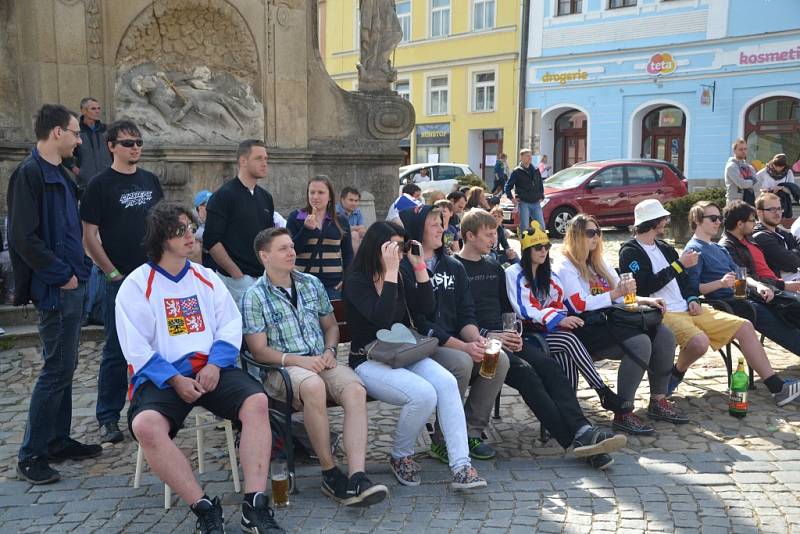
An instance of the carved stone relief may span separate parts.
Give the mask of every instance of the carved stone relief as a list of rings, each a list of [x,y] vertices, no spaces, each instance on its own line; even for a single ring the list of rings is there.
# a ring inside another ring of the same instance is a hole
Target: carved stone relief
[[[391,85],[396,79],[396,71],[391,64],[390,57],[396,47],[402,40],[402,29],[399,23],[395,10],[394,0],[360,0],[360,62],[357,66],[359,75],[359,91],[368,92],[387,92],[392,90]]]
[[[159,144],[226,144],[247,137],[263,137],[264,109],[260,96],[259,68],[255,42],[245,21],[237,11],[221,0],[157,0],[134,20],[122,40],[117,55],[115,79],[115,96],[116,116],[132,118]]]
[[[102,15],[102,9],[100,0],[85,0],[87,48],[89,63],[102,63],[103,57]]]
[[[16,41],[17,37],[17,29],[13,3],[0,0],[0,65],[3,65],[0,69],[0,140],[11,140],[21,137],[22,133],[19,123],[19,112],[20,106],[17,71],[18,66]]]

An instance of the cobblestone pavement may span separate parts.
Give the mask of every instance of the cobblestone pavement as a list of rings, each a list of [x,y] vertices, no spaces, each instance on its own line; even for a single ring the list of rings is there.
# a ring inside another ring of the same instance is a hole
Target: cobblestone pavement
[[[503,388],[500,420],[492,420],[487,436],[498,451],[497,460],[475,464],[490,486],[466,495],[450,490],[448,467],[424,456],[427,436],[420,436],[419,447],[424,483],[414,489],[395,483],[387,464],[398,409],[378,402],[369,404],[370,430],[368,470],[373,480],[388,484],[392,497],[366,511],[339,507],[319,492],[319,466],[304,463],[298,467],[299,494],[292,496],[292,506],[275,514],[281,525],[296,532],[524,532],[698,532],[800,532],[800,404],[776,409],[760,379],[751,397],[751,411],[744,420],[727,416],[725,367],[717,354],[709,353],[689,371],[675,397],[693,420],[680,427],[657,421],[657,437],[632,438],[607,472],[597,472],[564,452],[553,440],[543,445],[538,440],[539,424],[513,389]],[[16,454],[23,435],[29,395],[41,360],[35,348],[0,353],[0,532],[193,532],[194,516],[175,497],[170,511],[163,508],[163,485],[147,472],[139,489],[132,488],[136,448],[131,440],[108,447],[99,459],[60,464],[63,480],[53,485],[35,487],[15,479]],[[97,370],[101,344],[84,343],[75,382],[73,437],[91,442],[97,438],[94,411]],[[228,531],[238,531],[240,495],[234,495],[222,432],[209,431],[206,473],[200,476],[208,494],[223,497]],[[774,367],[788,376],[800,376],[800,359],[766,343]],[[582,383],[579,397],[589,417],[599,424],[610,425],[609,414],[601,410],[595,394]],[[193,432],[182,431],[176,441],[197,466]],[[637,407],[642,417],[648,395],[646,380],[638,392]],[[614,383],[616,364],[602,363],[601,372],[609,383]],[[341,428],[341,410],[333,409],[331,418],[334,431]],[[622,235],[618,233],[607,248],[611,258]]]

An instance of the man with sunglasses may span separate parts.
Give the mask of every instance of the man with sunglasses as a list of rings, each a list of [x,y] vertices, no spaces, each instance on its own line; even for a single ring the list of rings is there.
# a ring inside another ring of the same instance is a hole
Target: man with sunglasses
[[[795,292],[800,283],[800,247],[792,234],[779,226],[782,220],[783,209],[780,198],[775,194],[767,192],[760,195],[756,201],[756,208],[759,221],[755,226],[752,240],[763,252],[768,265],[776,277],[779,277],[786,281],[792,281],[791,286]]]
[[[126,119],[111,123],[106,132],[106,142],[113,159],[111,166],[98,174],[91,180],[82,198],[80,212],[83,223],[83,244],[88,254],[105,275],[106,281],[104,320],[106,338],[99,370],[96,415],[100,428],[100,438],[102,443],[116,443],[124,439],[118,424],[128,385],[127,366],[119,344],[115,322],[115,299],[125,276],[147,261],[146,254],[141,244],[145,233],[145,220],[150,209],[164,197],[159,180],[154,174],[138,167],[143,145],[142,135],[136,124]]]

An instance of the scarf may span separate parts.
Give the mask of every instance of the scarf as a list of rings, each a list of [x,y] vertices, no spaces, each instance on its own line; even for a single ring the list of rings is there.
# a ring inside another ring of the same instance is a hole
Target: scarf
[[[767,164],[766,168],[768,175],[777,181],[784,179],[787,175],[790,166],[786,165],[780,172],[771,164]]]

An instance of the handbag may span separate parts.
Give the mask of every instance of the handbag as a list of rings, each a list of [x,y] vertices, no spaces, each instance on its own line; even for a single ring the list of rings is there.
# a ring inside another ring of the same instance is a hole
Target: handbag
[[[660,310],[647,306],[638,306],[634,308],[629,308],[622,304],[615,304],[610,307],[584,312],[579,315],[584,320],[584,325],[574,331],[590,353],[606,349],[615,345],[619,345],[625,349],[622,342],[632,337],[644,333],[653,338],[657,327],[663,321],[663,316]],[[638,357],[634,359],[639,363]]]
[[[411,328],[401,323],[394,323],[389,330],[382,329],[377,332],[377,339],[366,345],[361,351],[366,358],[388,365],[394,369],[406,367],[434,354],[438,346],[438,339],[429,336],[425,336],[416,331],[411,315],[406,302],[406,312],[408,316]],[[400,284],[402,291],[402,282]]]
[[[652,337],[656,328],[660,325],[663,319],[663,315],[659,309],[648,306],[638,306],[630,308],[624,305],[616,304],[606,310],[607,312],[612,329],[616,335],[627,333],[633,333],[625,338],[642,333],[646,333]]]

